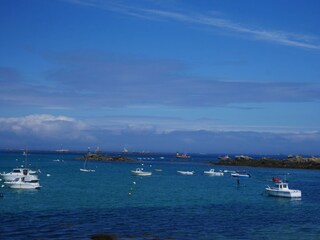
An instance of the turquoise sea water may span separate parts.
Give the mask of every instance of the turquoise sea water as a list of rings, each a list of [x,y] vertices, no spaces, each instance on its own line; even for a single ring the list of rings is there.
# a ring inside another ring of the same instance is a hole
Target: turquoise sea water
[[[41,169],[40,180],[42,190],[15,190],[1,187],[0,191],[5,196],[0,199],[0,239],[88,239],[95,234],[104,233],[115,234],[120,239],[320,239],[320,171],[312,170],[254,168],[239,168],[218,166],[214,167],[200,163],[209,160],[213,160],[217,156],[203,155],[195,156],[187,163],[172,161],[175,155],[155,155],[138,163],[116,163],[88,162],[88,167],[96,170],[96,173],[85,173],[78,170],[84,166],[82,161],[74,160],[77,155],[67,154],[63,156],[64,162],[54,162],[53,160],[62,157],[57,154],[41,154],[31,153],[28,158],[32,169]],[[269,197],[264,194],[264,187],[273,183],[266,181],[274,176],[285,176],[289,179],[289,188],[302,190],[302,198],[297,200]],[[237,187],[236,180],[228,174],[222,177],[210,177],[203,175],[203,171],[211,169],[222,170],[246,169],[253,177],[241,181],[241,187]],[[9,171],[23,163],[24,157],[19,153],[0,153],[0,171]],[[153,175],[149,177],[132,176],[130,171],[138,167],[153,171]],[[177,175],[177,170],[192,170],[197,173],[192,176]],[[154,170],[162,169],[161,173]]]

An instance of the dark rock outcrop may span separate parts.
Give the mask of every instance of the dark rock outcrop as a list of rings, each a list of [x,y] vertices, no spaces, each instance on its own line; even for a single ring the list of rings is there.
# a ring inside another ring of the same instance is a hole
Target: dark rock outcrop
[[[258,167],[279,168],[289,168],[310,169],[320,169],[320,158],[313,157],[307,158],[305,158],[300,156],[296,156],[294,157],[290,157],[286,159],[281,160],[281,159],[266,158],[256,159],[250,158],[246,159],[238,158],[234,159],[220,160],[219,162],[213,163],[215,162],[210,162],[210,164],[218,165],[231,166],[245,166]]]
[[[79,158],[76,159],[78,160],[82,160],[95,161],[99,161],[116,162],[136,162],[137,160],[128,157],[120,156],[110,156],[98,154],[86,154],[86,155]]]

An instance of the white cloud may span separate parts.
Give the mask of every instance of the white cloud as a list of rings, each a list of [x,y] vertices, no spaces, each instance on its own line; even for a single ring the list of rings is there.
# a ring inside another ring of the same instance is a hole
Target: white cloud
[[[57,116],[42,114],[35,114],[22,117],[6,118],[0,118],[0,131],[12,132],[18,135],[25,136],[30,135],[30,137],[45,138],[62,138],[73,139],[78,137],[82,134],[81,132],[86,129],[86,124],[82,122],[69,117],[63,116]]]
[[[196,130],[192,129],[178,130],[166,132],[158,132],[154,125],[150,125],[146,123],[148,119],[141,119],[145,121],[140,124],[136,122],[123,126],[122,131],[114,132],[112,128],[107,128],[104,126],[89,126],[81,121],[65,116],[41,115],[27,115],[29,116],[10,118],[0,118],[0,147],[14,147],[19,148],[28,147],[31,149],[55,149],[61,145],[67,148],[74,149],[85,149],[89,146],[99,146],[105,150],[120,150],[125,146],[130,146],[130,150],[165,151],[212,152],[221,153],[237,153],[241,152],[252,153],[279,153],[283,152],[295,154],[304,152],[311,154],[317,153],[320,140],[319,132],[283,133],[262,132],[248,131],[232,131]]]

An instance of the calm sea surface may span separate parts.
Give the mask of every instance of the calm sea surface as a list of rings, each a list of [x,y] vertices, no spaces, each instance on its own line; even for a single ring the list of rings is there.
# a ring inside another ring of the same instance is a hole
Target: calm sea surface
[[[41,190],[17,190],[0,188],[0,192],[5,196],[0,199],[0,239],[90,239],[93,235],[103,233],[115,234],[119,239],[320,239],[320,171],[310,170],[247,168],[238,168],[218,166],[213,167],[200,163],[210,160],[215,160],[217,156],[207,155],[194,156],[188,163],[176,162],[173,155],[140,156],[142,163],[115,163],[89,162],[88,167],[97,171],[93,174],[78,171],[83,167],[83,162],[75,159],[78,155],[41,154],[31,153],[28,157],[31,168],[41,170],[40,178]],[[268,180],[275,176],[283,177],[287,176],[290,188],[302,190],[302,198],[297,200],[269,197],[264,194],[264,188],[272,183]],[[211,169],[222,170],[246,169],[253,177],[241,182],[241,187],[237,187],[236,180],[226,173],[223,177],[210,177],[203,175],[203,171]],[[0,153],[0,171],[8,172],[24,163],[24,156],[20,153]],[[152,171],[153,175],[149,177],[132,176],[130,171],[138,167]],[[197,173],[191,177],[177,174],[177,170],[192,170]],[[65,162],[54,162],[58,158]]]

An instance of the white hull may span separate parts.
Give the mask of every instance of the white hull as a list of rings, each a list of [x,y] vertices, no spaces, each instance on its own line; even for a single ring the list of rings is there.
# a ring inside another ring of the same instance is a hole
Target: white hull
[[[295,190],[291,189],[287,190],[279,190],[271,187],[267,187],[266,190],[269,196],[281,197],[290,198],[300,198],[301,196],[301,191],[299,190]]]
[[[89,169],[80,169],[80,171],[85,172],[95,172],[95,170]]]
[[[18,178],[13,181],[8,181],[3,183],[6,184],[7,187],[14,189],[40,189],[41,186],[40,185],[38,180],[30,181],[25,181],[25,178]]]
[[[183,175],[192,175],[195,173],[192,171],[176,171],[179,173]]]
[[[141,169],[139,168],[135,170],[133,170],[131,171],[133,175],[140,176],[151,176],[152,174],[152,172],[145,172]]]
[[[38,176],[34,174],[37,172],[29,169],[23,168],[16,168],[18,169],[14,169],[12,172],[6,173],[4,173],[0,174],[4,180],[5,181],[13,181],[18,178],[25,177],[27,181],[36,180],[38,180]]]
[[[204,171],[204,174],[210,176],[224,176],[224,173],[222,172],[215,172],[214,169],[212,169],[208,171]]]
[[[25,177],[25,179],[29,181],[34,180],[38,180],[38,176],[36,175],[26,175],[28,176],[20,175],[9,175],[9,173],[7,174],[2,174],[2,176],[4,180],[4,181],[11,182],[9,181],[14,181],[16,178]]]
[[[139,176],[150,176],[153,174],[150,172],[137,173],[133,172],[134,175]]]
[[[38,184],[30,183],[16,183],[12,184],[12,183],[5,182],[9,188],[16,189],[39,189],[42,187]]]
[[[252,177],[248,174],[233,173],[230,175],[234,177],[247,178],[249,178]]]

